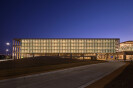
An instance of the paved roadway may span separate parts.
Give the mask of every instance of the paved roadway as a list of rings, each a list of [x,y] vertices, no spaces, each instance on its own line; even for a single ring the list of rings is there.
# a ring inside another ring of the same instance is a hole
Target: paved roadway
[[[0,81],[0,88],[83,88],[88,85],[99,79],[115,70],[116,69],[120,67],[125,64],[122,62],[112,61],[104,63],[96,64],[95,64],[83,66],[71,68],[68,69],[55,71],[44,73],[33,75],[22,77],[9,79],[3,80]]]

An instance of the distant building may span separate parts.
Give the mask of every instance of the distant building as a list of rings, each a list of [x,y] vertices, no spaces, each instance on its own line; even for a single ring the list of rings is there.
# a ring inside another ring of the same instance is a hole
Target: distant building
[[[52,38],[54,39],[51,38],[47,39],[14,39],[13,42],[13,52],[12,56],[16,59],[31,57],[42,56],[52,56],[67,57],[83,59],[89,59],[93,57],[96,57],[98,59],[104,59],[102,60],[109,59],[115,59],[116,55],[116,54],[119,50],[120,43],[120,39],[118,38],[56,38],[58,39]]]
[[[120,51],[133,51],[133,41],[128,41],[120,43]]]
[[[118,54],[118,58],[121,59],[126,59],[124,60],[128,59],[131,60],[129,59],[133,59],[133,41],[126,41],[121,43],[120,44],[120,49],[118,53],[116,54]]]

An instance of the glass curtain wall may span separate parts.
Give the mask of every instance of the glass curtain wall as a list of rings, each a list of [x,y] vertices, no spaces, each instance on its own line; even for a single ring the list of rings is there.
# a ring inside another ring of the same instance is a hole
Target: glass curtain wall
[[[21,53],[32,53],[30,54],[35,53],[116,53],[114,52],[118,51],[119,47],[119,40],[117,39],[21,39]]]

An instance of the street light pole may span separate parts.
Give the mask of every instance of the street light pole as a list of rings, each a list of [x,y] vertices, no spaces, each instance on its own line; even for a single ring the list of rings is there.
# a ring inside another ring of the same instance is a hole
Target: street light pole
[[[6,49],[6,58],[7,60],[8,52],[10,50]]]
[[[6,50],[6,56],[8,56],[9,49],[7,49]],[[6,43],[7,47],[8,48],[9,48],[10,44],[9,42]],[[9,54],[10,56],[10,53]]]

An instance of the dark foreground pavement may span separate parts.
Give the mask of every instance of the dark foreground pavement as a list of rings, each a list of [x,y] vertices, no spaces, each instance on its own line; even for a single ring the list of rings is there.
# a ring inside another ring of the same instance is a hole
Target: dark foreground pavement
[[[114,61],[110,61],[110,62],[95,64],[83,66],[71,68],[63,70],[61,70],[50,72],[44,73],[33,75],[21,77],[9,79],[4,80],[0,80],[0,88],[83,88],[88,85],[103,77],[108,74],[112,72],[120,67],[124,65],[124,63],[122,62]]]

